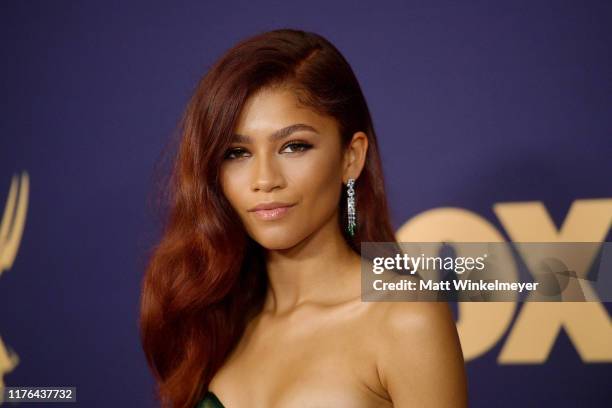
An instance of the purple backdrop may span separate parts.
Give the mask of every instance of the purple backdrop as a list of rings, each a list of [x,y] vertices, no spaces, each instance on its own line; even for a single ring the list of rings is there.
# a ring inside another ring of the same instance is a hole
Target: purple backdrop
[[[433,2],[429,1],[358,5],[351,1],[315,1],[292,4],[271,1],[163,2],[3,1],[0,5],[0,206],[6,200],[12,175],[27,171],[31,182],[25,229],[14,265],[0,275],[0,339],[21,358],[16,368],[4,376],[5,385],[76,385],[79,407],[151,406],[152,379],[146,367],[137,334],[138,297],[145,250],[154,242],[158,227],[145,201],[151,190],[153,166],[175,126],[198,79],[223,51],[244,37],[273,28],[292,27],[318,32],[332,41],[349,60],[365,92],[379,135],[395,227],[427,209],[453,205],[478,213],[503,231],[491,207],[496,202],[543,201],[558,227],[577,198],[612,198],[612,2],[594,1]],[[504,340],[467,365],[472,407],[559,406],[610,406],[612,363],[583,363],[565,332],[560,333],[545,364],[500,366],[496,360]]]

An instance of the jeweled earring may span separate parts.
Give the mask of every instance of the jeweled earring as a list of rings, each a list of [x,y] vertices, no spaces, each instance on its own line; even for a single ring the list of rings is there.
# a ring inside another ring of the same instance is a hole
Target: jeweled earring
[[[347,230],[350,235],[353,236],[355,235],[356,221],[355,197],[355,193],[354,189],[355,179],[349,178],[347,182],[347,203],[348,223]]]

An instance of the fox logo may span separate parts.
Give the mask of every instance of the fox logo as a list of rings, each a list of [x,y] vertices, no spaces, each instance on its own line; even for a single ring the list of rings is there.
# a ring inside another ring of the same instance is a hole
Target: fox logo
[[[497,359],[498,364],[541,364],[545,362],[561,329],[566,332],[584,363],[612,363],[612,322],[604,305],[598,301],[585,302],[528,302],[524,303]],[[580,199],[573,202],[562,225],[558,230],[543,203],[539,201],[500,203],[493,204],[493,210],[512,242],[604,242],[612,224],[612,198]],[[492,223],[478,214],[457,207],[443,207],[426,211],[411,218],[396,232],[397,240],[403,242],[505,242],[504,236]],[[484,354],[499,342],[510,327],[517,308],[517,302],[494,302],[488,303],[462,302],[458,304],[459,318],[457,325],[465,360],[470,361]],[[532,271],[529,252],[519,251],[521,256]],[[585,272],[593,257],[586,259],[580,269]]]

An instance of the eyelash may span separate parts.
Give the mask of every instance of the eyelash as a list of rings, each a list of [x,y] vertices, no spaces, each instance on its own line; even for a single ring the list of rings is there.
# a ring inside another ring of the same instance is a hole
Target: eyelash
[[[283,150],[288,147],[292,146],[296,146],[300,148],[300,150],[289,152],[290,153],[297,153],[305,151],[311,148],[313,145],[305,142],[291,142],[284,146]],[[226,160],[235,160],[241,157],[235,158],[230,156],[237,153],[246,152],[246,149],[242,148],[234,148],[227,151],[224,158]]]

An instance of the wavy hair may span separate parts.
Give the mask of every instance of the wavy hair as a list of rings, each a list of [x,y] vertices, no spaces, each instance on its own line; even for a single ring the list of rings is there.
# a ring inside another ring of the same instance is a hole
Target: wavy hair
[[[348,244],[360,255],[362,241],[396,242],[389,217],[378,144],[370,113],[360,86],[348,62],[328,40],[314,33],[291,29],[280,29],[258,34],[240,42],[226,52],[200,80],[180,121],[178,147],[167,182],[166,211],[160,240],[147,255],[146,269],[142,284],[139,327],[143,350],[156,382],[156,397],[164,407],[191,408],[202,398],[212,378],[240,338],[249,320],[261,310],[268,284],[262,247],[248,236],[239,218],[222,192],[218,173],[224,156],[232,141],[231,137],[244,104],[255,91],[275,85],[290,85],[301,103],[319,113],[336,118],[345,148],[356,131],[366,132],[369,142],[364,168],[356,183],[357,230],[353,237],[346,233],[346,193],[344,189],[338,204],[340,227]]]

